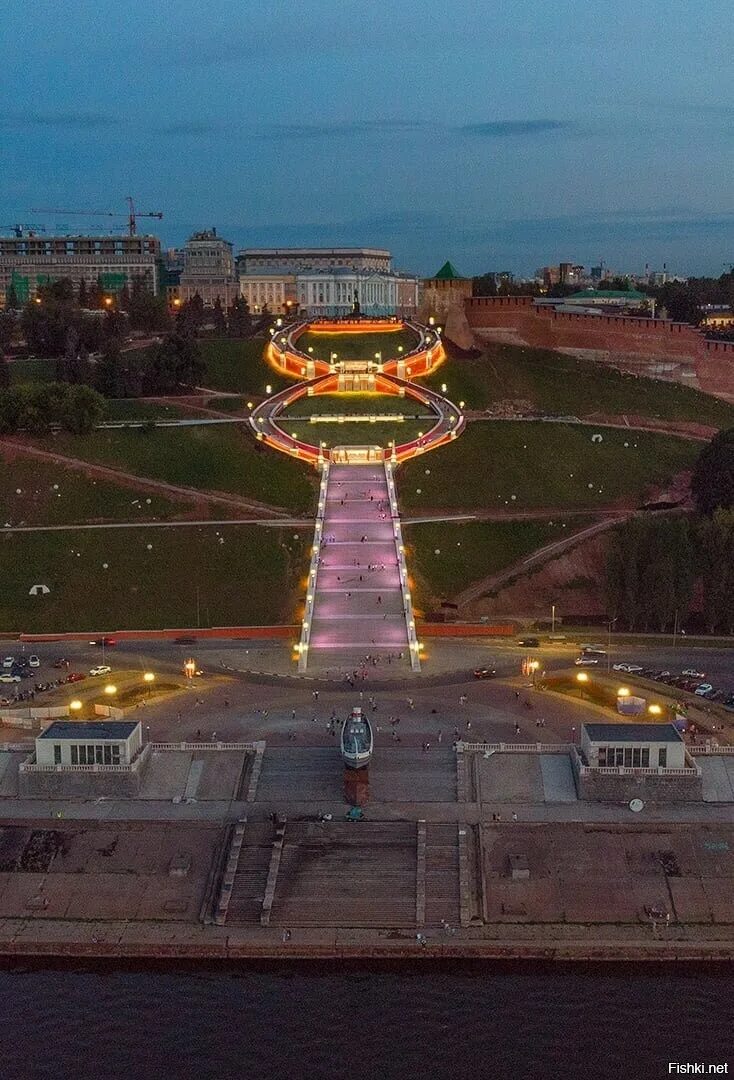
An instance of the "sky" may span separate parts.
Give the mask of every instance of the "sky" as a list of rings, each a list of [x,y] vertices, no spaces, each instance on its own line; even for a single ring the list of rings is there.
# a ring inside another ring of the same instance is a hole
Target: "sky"
[[[125,210],[125,195],[133,194],[139,210],[163,210],[164,220],[147,222],[168,247],[182,243],[191,230],[214,226],[237,246],[365,245],[390,247],[397,267],[429,275],[449,257],[464,275],[507,269],[522,275],[559,260],[641,272],[645,265],[674,272],[719,275],[734,259],[734,31],[731,0],[388,0],[219,0],[215,6],[196,0],[34,0],[33,4],[4,5],[0,50],[0,223],[37,222],[70,230],[112,229],[114,222],[31,210]]]

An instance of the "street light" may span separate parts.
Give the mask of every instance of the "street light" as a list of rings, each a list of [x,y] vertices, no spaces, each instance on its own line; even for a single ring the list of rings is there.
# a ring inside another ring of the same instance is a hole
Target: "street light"
[[[117,692],[117,688],[114,684],[109,684],[104,687],[104,693],[109,696],[113,696]]]
[[[585,672],[577,672],[576,678],[579,683],[587,683],[589,680],[589,675]]]
[[[155,680],[155,674],[151,672],[145,672],[143,676],[144,681],[147,685],[148,692],[147,695],[149,699],[152,688],[152,684]]]
[[[617,696],[622,698],[630,696],[630,690],[626,687],[620,687],[617,692]]]
[[[648,712],[653,715],[659,715],[662,713],[662,709],[660,705],[656,704],[651,704],[648,708]]]
[[[82,708],[82,703],[80,699],[75,699],[70,702],[68,707],[71,712],[79,712]]]

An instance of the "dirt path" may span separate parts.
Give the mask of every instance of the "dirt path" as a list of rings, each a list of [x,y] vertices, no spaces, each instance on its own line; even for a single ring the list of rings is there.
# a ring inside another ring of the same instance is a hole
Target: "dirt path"
[[[285,509],[271,506],[231,494],[200,490],[140,476],[126,471],[43,450],[8,438],[0,439],[0,452],[4,449],[81,472],[90,477],[105,479],[126,487],[133,487],[138,491],[146,491],[195,502],[201,505],[212,504],[224,506],[259,517],[291,519],[293,514]]]

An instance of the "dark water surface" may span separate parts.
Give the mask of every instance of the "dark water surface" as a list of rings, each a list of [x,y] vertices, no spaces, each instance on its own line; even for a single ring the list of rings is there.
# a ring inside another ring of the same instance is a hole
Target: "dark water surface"
[[[89,969],[7,968],[0,970],[0,1080],[95,1080],[99,1078],[228,1080],[232,1078],[383,1080],[469,1080],[651,1080],[668,1076],[668,1061],[723,1063],[731,1058],[729,1074],[734,1073],[734,969],[729,966],[667,967],[533,966],[374,969],[274,968]]]

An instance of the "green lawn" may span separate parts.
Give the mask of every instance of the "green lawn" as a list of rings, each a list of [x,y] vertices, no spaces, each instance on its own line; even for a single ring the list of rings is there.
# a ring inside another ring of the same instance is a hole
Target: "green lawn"
[[[50,525],[132,520],[143,518],[159,520],[177,518],[190,509],[189,504],[177,503],[154,494],[148,495],[104,481],[87,478],[81,473],[48,463],[18,456],[13,459],[0,457],[0,525]]]
[[[719,427],[734,426],[734,406],[688,387],[623,373],[605,366],[552,351],[507,345],[490,345],[478,359],[449,359],[432,375],[425,379],[426,384],[438,390],[444,381],[447,386],[447,396],[454,401],[464,400],[469,408],[483,409],[495,402],[508,399],[529,401],[535,408],[553,415],[625,414],[670,420],[693,421]]]
[[[306,419],[279,419],[279,426],[289,434],[298,439],[316,446],[322,441],[328,448],[337,445],[376,445],[386,447],[393,439],[397,445],[409,442],[427,432],[436,420],[421,421],[413,420],[393,423],[385,422],[363,423],[311,423]]]
[[[33,358],[35,359],[15,360],[9,363],[11,382],[12,386],[28,382],[45,382],[54,381],[56,377],[56,361],[52,359]]]
[[[262,397],[266,396],[266,386],[270,385],[273,392],[292,384],[293,380],[283,378],[265,361],[264,352],[267,342],[262,336],[243,340],[222,338],[201,339],[199,343],[208,370],[201,383],[208,388],[241,394],[251,394]]]
[[[173,419],[191,416],[188,410],[178,407],[174,404],[170,405],[162,403],[129,398],[130,399],[108,399],[106,403],[106,414],[104,419],[108,421],[127,420]]]
[[[307,352],[310,346],[313,350],[313,358],[328,361],[334,351],[340,360],[373,360],[376,352],[381,352],[383,362],[398,356],[398,350],[401,346],[406,354],[418,345],[418,337],[411,330],[399,330],[383,333],[325,333],[312,330],[306,332],[298,337],[296,344],[301,351]]]
[[[427,523],[403,527],[403,535],[406,543],[409,571],[416,577],[418,604],[424,608],[444,599],[450,599],[477,580],[502,570],[539,548],[567,536],[591,523],[592,517],[559,518],[552,523],[544,521],[473,522],[461,523]]]
[[[313,415],[339,414],[346,415],[400,414],[409,417],[430,417],[434,415],[431,409],[420,402],[407,396],[403,397],[388,394],[351,392],[343,392],[302,397],[285,410],[284,415],[291,417],[309,417]]]
[[[603,428],[603,443],[593,444],[591,428],[539,422],[481,422],[472,423],[455,442],[402,466],[397,473],[401,504],[404,509],[463,509],[509,507],[595,508],[609,505],[625,497],[638,501],[651,483],[663,482],[675,473],[693,465],[700,451],[700,445],[669,436]]]
[[[293,620],[298,583],[311,539],[310,530],[276,529],[252,526],[207,527],[159,529],[111,530],[55,534],[0,535],[0,631],[48,632],[190,627],[197,626],[197,590],[201,626],[262,625]],[[40,582],[52,589],[49,596],[30,597],[27,590]]]
[[[210,398],[206,402],[206,408],[213,409],[221,412],[236,413],[243,412],[249,415],[249,410],[247,410],[247,398],[242,396],[229,396],[223,397]]]
[[[204,490],[230,492],[297,512],[312,510],[317,477],[303,465],[259,444],[243,425],[214,425],[203,427],[141,429],[97,431],[88,436],[78,436],[62,433],[34,441],[42,448],[96,463],[118,467],[139,475]]]

